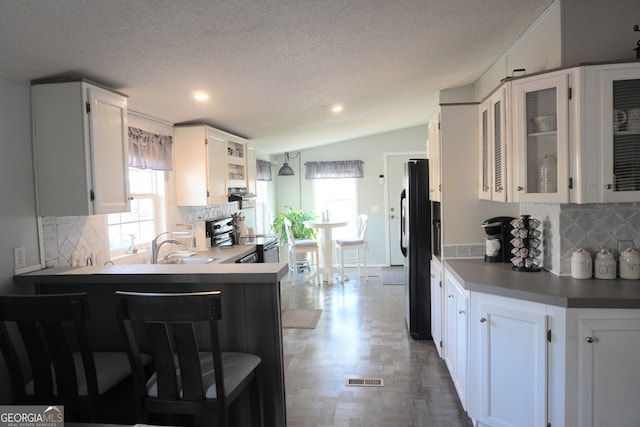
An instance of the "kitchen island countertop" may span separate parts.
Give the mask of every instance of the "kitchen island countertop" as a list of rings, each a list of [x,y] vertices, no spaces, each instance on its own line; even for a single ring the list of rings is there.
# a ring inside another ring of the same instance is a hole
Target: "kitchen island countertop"
[[[124,351],[124,346],[113,307],[114,291],[121,290],[144,292],[196,292],[218,290],[222,292],[222,319],[219,324],[222,351],[240,351],[256,354],[262,359],[261,382],[265,425],[285,427],[286,423],[285,393],[280,291],[280,281],[288,273],[288,265],[284,263],[262,263],[240,264],[233,261],[255,250],[254,245],[239,245],[233,248],[200,252],[194,256],[219,258],[215,261],[207,264],[196,263],[184,264],[138,264],[91,266],[75,268],[50,268],[13,277],[18,287],[33,286],[33,292],[40,294],[75,292],[87,292],[91,316],[88,326],[90,336],[101,337],[93,343],[96,351]],[[245,401],[233,410],[238,425],[244,425],[244,418],[249,412]]]
[[[640,280],[615,279],[611,280],[595,279],[574,279],[570,277],[561,277],[545,271],[537,272],[519,272],[512,269],[511,264],[501,263],[487,263],[480,259],[447,259],[444,264],[464,288],[470,291],[502,296],[569,308],[640,308]]]

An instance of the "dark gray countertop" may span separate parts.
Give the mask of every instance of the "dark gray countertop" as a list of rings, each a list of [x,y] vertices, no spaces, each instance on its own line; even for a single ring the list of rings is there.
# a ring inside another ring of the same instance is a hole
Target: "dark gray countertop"
[[[287,263],[264,263],[238,264],[234,261],[256,250],[254,245],[235,245],[226,248],[215,247],[194,255],[198,257],[212,257],[217,259],[209,264],[131,264],[92,266],[74,268],[70,267],[48,268],[31,273],[14,276],[14,283],[18,284],[51,283],[80,283],[84,282],[89,284],[114,283],[114,277],[119,281],[139,284],[144,283],[265,283],[276,284],[287,274]]]
[[[287,274],[287,263],[243,264],[211,264],[187,264],[153,265],[149,264],[93,266],[77,268],[50,268],[14,277],[14,283],[18,284],[51,283],[85,283],[92,285],[103,283],[113,283],[115,278],[120,282],[124,282],[140,284],[145,283],[255,283],[276,284]]]
[[[511,264],[487,263],[479,259],[448,259],[444,262],[446,267],[467,290],[474,292],[479,292],[569,308],[640,308],[640,280],[627,280],[623,279],[609,280],[593,279],[581,280],[568,277],[559,277],[545,271],[539,272],[520,272],[512,270]]]

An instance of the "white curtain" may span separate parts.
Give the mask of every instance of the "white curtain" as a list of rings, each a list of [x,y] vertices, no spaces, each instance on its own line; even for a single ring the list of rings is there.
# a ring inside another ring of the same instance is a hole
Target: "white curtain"
[[[348,160],[346,161],[335,161],[309,162],[305,163],[306,168],[305,179],[326,179],[349,178],[363,178],[363,161],[359,160]]]
[[[257,159],[256,162],[257,173],[256,178],[259,181],[272,181],[272,172],[271,163],[265,160]]]
[[[138,128],[128,127],[129,141],[129,166],[141,169],[164,170],[173,170],[172,159],[172,136],[155,134]]]

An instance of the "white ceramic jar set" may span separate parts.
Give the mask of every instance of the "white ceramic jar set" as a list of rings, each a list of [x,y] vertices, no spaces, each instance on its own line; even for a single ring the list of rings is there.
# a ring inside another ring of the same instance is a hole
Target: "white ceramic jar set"
[[[571,277],[578,279],[589,279],[593,277],[597,279],[615,279],[617,276],[617,263],[613,253],[605,249],[595,254],[595,260],[592,266],[592,254],[588,251],[580,248],[573,252],[571,260]],[[619,270],[620,278],[625,279],[640,279],[640,252],[628,247],[620,255],[619,259],[620,263]]]

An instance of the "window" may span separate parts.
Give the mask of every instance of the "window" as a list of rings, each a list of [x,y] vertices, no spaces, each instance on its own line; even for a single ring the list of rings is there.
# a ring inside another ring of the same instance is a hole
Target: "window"
[[[332,234],[334,239],[344,238],[356,235],[357,231],[357,218],[358,212],[357,199],[357,185],[356,178],[341,178],[337,179],[317,179],[313,180],[314,190],[314,202],[316,214],[320,217],[324,209],[329,211],[330,219],[342,219],[350,221],[347,226],[333,229]]]
[[[108,215],[108,223],[109,245],[112,256],[127,253],[133,239],[135,246],[139,248],[148,244],[156,234],[157,227],[162,217],[162,200],[164,193],[164,172],[129,168],[129,179],[130,191],[133,198],[130,212],[117,213]]]
[[[256,234],[265,234],[272,233],[271,226],[273,219],[269,209],[269,203],[268,199],[269,189],[268,185],[270,181],[257,180],[256,217],[255,230]]]

